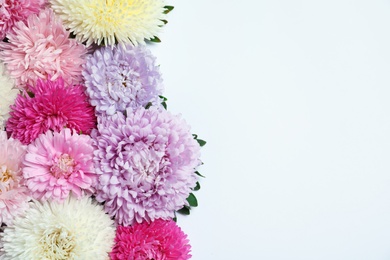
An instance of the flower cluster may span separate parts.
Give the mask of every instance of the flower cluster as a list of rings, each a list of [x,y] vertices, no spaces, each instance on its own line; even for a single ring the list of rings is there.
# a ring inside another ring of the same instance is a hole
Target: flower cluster
[[[174,221],[177,212],[187,213],[197,202],[193,192],[199,188],[197,167],[201,165],[200,149],[204,142],[192,134],[189,126],[182,117],[167,112],[161,73],[155,58],[144,43],[159,40],[157,36],[172,6],[166,6],[165,0],[103,0],[2,0],[0,4],[0,217],[2,228],[0,235],[0,259],[132,259],[185,260],[191,258],[188,238]]]

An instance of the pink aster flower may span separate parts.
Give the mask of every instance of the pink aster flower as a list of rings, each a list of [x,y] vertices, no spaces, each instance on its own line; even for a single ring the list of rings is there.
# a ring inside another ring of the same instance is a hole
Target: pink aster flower
[[[0,0],[0,40],[4,40],[6,33],[10,31],[16,22],[21,21],[25,21],[29,15],[38,13],[45,3],[45,0]]]
[[[127,118],[119,112],[110,117],[99,117],[98,131],[93,133],[96,149],[94,156],[96,170],[99,175],[96,199],[100,202],[105,202],[104,206],[109,215],[115,218],[117,224],[128,226],[135,222],[152,221],[157,218],[170,219],[174,217],[174,212],[189,204],[185,201],[196,184],[197,179],[195,168],[199,165],[200,147],[191,134],[190,128],[181,117],[173,115],[166,110],[160,111],[156,109],[145,109],[141,107],[134,111],[128,109]]]
[[[93,152],[92,139],[87,135],[79,135],[69,129],[63,129],[60,133],[50,131],[45,134],[41,134],[36,140],[27,147],[27,152],[23,164],[24,165],[23,172],[27,187],[31,190],[33,197],[40,200],[45,200],[50,199],[58,201],[62,201],[67,198],[71,191],[78,199],[84,195],[91,195],[94,191],[92,187],[95,183],[97,178],[95,174],[93,163]]]
[[[17,22],[12,30],[7,34],[8,42],[4,42],[0,43],[0,48],[4,50],[0,54],[0,58],[6,65],[11,78],[15,79],[16,85],[21,88],[25,88],[29,85],[33,85],[39,79],[48,79],[50,75],[52,81],[62,76],[69,85],[82,83],[82,75],[81,77],[82,66],[85,62],[86,47],[82,44],[73,39],[69,39],[69,33],[63,26],[61,20],[54,15],[51,9],[45,9],[36,15],[34,14],[28,17],[26,22]]]
[[[6,125],[7,131],[11,133],[14,138],[18,139],[24,144],[30,144],[38,135],[50,130],[58,132],[65,127],[81,132],[85,134],[89,134],[96,124],[96,119],[93,107],[89,104],[88,99],[85,93],[85,87],[80,85],[69,87],[65,86],[64,81],[60,78],[54,81],[49,80],[47,81],[38,80],[36,86],[29,86],[34,95],[32,98],[26,93],[17,97],[15,103],[11,108],[10,117]]]
[[[12,223],[13,219],[17,216],[21,215],[28,207],[29,193],[28,189],[23,185],[22,166],[22,162],[27,148],[18,141],[11,138],[7,140],[7,135],[5,131],[0,131],[0,222],[8,225]]]
[[[149,223],[145,222],[128,227],[118,226],[116,231],[115,246],[110,254],[111,260],[128,260],[126,259],[139,260],[151,259],[158,260],[186,260],[191,258],[190,251],[191,248],[186,234],[172,220],[166,221],[160,219]]]

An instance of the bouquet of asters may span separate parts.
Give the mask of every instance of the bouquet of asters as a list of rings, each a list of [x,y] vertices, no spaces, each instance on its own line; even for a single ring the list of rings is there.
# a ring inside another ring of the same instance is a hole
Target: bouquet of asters
[[[160,70],[146,43],[159,42],[158,34],[167,21],[167,14],[174,8],[159,0],[0,0],[0,218],[1,222],[0,245],[0,259],[127,259],[182,260],[191,258],[188,238],[176,223],[176,212],[187,214],[198,203],[192,191],[199,190],[200,148],[206,143],[191,133],[189,125],[180,116],[168,112]]]

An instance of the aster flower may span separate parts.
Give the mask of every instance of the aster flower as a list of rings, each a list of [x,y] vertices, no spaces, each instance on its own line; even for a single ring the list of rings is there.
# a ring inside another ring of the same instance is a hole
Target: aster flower
[[[1,0],[0,3],[0,41],[4,39],[6,35],[6,33],[10,31],[16,22],[21,21],[25,21],[29,15],[38,13],[43,6],[47,0]]]
[[[10,117],[6,124],[7,131],[11,133],[14,138],[19,139],[22,143],[27,144],[31,143],[40,134],[50,130],[58,132],[65,127],[72,129],[85,134],[89,134],[96,124],[96,119],[93,108],[89,103],[85,91],[85,87],[80,85],[69,87],[65,86],[64,81],[60,78],[54,81],[49,80],[47,81],[38,80],[36,86],[29,86],[34,95],[32,98],[28,94],[20,95],[16,98],[15,105],[11,106]]]
[[[131,1],[123,0],[92,0],[88,1],[70,0],[49,0],[51,7],[55,12],[63,20],[65,27],[76,35],[76,39],[82,42],[86,41],[87,46],[93,43],[99,44],[103,41],[105,45],[113,46],[117,42],[123,44],[131,44],[136,45],[139,43],[144,43],[144,39],[151,39],[155,37],[164,23],[165,16],[164,12],[165,0],[135,0]]]
[[[41,134],[35,141],[28,146],[24,162],[23,175],[26,181],[26,184],[31,191],[34,198],[42,200],[49,199],[62,201],[68,197],[71,191],[78,199],[85,194],[91,195],[94,191],[92,187],[95,183],[97,179],[94,168],[93,161],[93,152],[92,139],[87,135],[79,135],[73,132],[69,129],[64,129],[58,133],[49,131],[45,134]]]
[[[73,39],[69,39],[69,32],[65,30],[61,21],[53,13],[50,9],[45,9],[38,14],[29,16],[26,22],[20,22],[16,23],[12,31],[7,34],[9,41],[0,43],[0,48],[4,50],[0,54],[0,59],[5,63],[10,74],[11,78],[15,79],[18,87],[24,88],[28,85],[33,85],[39,79],[48,79],[49,75],[53,81],[62,76],[68,85],[81,83],[81,74],[82,66],[85,61],[86,47]]]
[[[5,123],[6,121],[9,117],[10,107],[15,101],[16,96],[19,92],[20,91],[16,89],[15,90],[13,81],[9,78],[8,74],[6,73],[4,65],[0,62],[0,130],[4,130]]]
[[[105,47],[95,51],[94,54],[87,57],[87,61],[84,67],[83,75],[85,79],[85,84],[87,88],[87,93],[90,98],[91,104],[96,107],[97,112],[111,115],[118,111],[124,111],[130,107],[134,109],[148,104],[149,102],[155,105],[161,103],[159,96],[162,94],[162,81],[158,66],[155,65],[155,58],[147,48],[143,46],[134,47],[128,46],[116,46],[112,48]]]
[[[13,225],[5,228],[2,237],[4,252],[4,259],[17,259],[30,260],[53,259],[94,259],[98,260],[109,259],[108,254],[111,250],[113,245],[115,234],[115,229],[113,225],[113,221],[103,211],[101,206],[91,202],[90,198],[84,197],[80,200],[70,197],[63,203],[58,203],[53,201],[41,202],[38,201],[30,202],[30,206],[23,217],[16,218]]]
[[[188,243],[187,235],[178,227],[174,221],[156,220],[150,223],[145,222],[128,227],[118,226],[116,231],[115,246],[110,254],[111,260],[125,260],[129,259],[138,260],[152,259],[157,260],[186,260],[191,258],[190,251],[190,246]]]
[[[121,113],[117,113],[110,117],[101,117],[98,121],[98,130],[92,133],[95,139],[96,149],[94,153],[95,167],[98,174],[100,174],[97,189],[97,200],[105,203],[105,209],[110,215],[115,217],[117,223],[123,225],[130,225],[134,222],[151,221],[157,218],[169,219],[174,217],[174,211],[178,210],[188,203],[186,199],[189,195],[192,188],[196,185],[197,177],[193,170],[199,165],[200,149],[198,143],[193,139],[188,125],[180,117],[170,114],[167,110],[147,109],[141,107],[133,113],[129,112],[127,118]]]
[[[22,214],[28,207],[28,201],[30,198],[28,190],[23,184],[22,171],[22,163],[25,153],[26,147],[22,145],[19,141],[11,138],[7,140],[7,135],[5,131],[0,131],[0,222],[10,225],[15,217]]]

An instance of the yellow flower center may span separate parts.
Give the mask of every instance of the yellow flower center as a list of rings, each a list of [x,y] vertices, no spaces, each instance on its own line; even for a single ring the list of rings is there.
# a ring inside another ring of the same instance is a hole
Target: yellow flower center
[[[5,166],[3,166],[0,173],[0,194],[4,192],[8,191],[14,182],[14,174]]]
[[[47,229],[43,235],[40,241],[43,252],[42,258],[49,259],[69,259],[73,258],[72,252],[75,246],[75,242],[73,237],[66,229],[59,227],[51,229]]]

